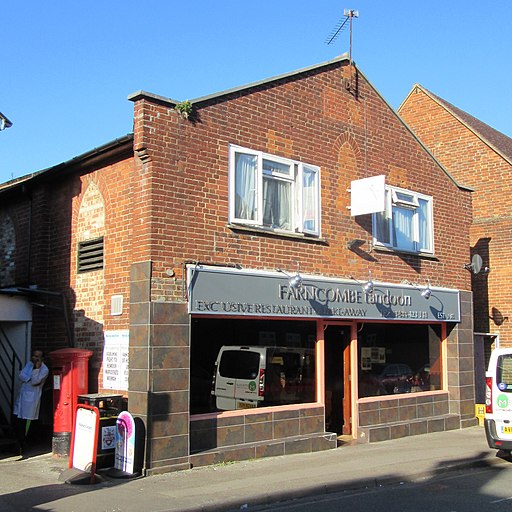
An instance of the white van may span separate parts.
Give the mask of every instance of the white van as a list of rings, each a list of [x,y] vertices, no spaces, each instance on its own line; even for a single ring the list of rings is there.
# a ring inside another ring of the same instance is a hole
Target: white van
[[[487,440],[489,447],[500,450],[512,451],[512,348],[497,348],[491,354],[486,379],[485,417],[484,422]]]
[[[281,405],[294,403],[315,401],[315,376],[314,349],[279,347],[251,346],[222,346],[217,356],[211,393],[216,397],[216,408],[222,410],[230,410],[252,408],[270,405]]]

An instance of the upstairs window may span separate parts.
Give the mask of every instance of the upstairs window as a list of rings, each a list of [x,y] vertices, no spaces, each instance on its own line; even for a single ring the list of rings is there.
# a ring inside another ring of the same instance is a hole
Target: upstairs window
[[[230,222],[292,233],[305,233],[320,236],[320,176],[319,167],[235,146],[230,146]]]
[[[433,253],[433,228],[432,197],[393,187],[386,186],[385,195],[385,211],[373,214],[373,230],[374,244],[402,251],[416,253]]]

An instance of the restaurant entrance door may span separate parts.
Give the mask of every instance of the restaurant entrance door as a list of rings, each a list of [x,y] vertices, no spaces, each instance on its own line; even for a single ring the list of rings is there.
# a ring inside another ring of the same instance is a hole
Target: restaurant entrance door
[[[324,334],[325,347],[324,352],[325,374],[326,430],[341,435],[351,434],[350,399],[351,395],[350,384],[350,325],[327,325]]]

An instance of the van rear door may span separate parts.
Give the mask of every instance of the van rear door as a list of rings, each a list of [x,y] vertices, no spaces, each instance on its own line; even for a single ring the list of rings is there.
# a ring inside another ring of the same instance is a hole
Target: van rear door
[[[512,352],[499,351],[494,366],[489,373],[492,380],[491,389],[492,396],[491,401],[492,405],[490,413],[488,416],[494,419],[496,431],[499,438],[508,440],[512,440]]]
[[[238,347],[223,347],[219,355],[215,387],[216,402],[218,409],[229,410],[250,407],[256,407],[258,398],[258,380],[260,368],[260,352]]]

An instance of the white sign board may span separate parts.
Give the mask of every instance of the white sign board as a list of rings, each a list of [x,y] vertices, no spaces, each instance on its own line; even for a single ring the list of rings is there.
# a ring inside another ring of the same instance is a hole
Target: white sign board
[[[128,390],[128,358],[129,336],[129,330],[119,330],[117,331],[104,331],[104,337],[105,341],[104,345],[103,364],[103,389]]]
[[[76,412],[76,416],[72,460],[72,466],[77,469],[87,472],[92,472],[95,460],[96,448],[98,415],[97,411],[79,407]]]
[[[356,180],[351,182],[351,216],[355,216],[373,213],[382,212],[385,210],[385,175],[379,175],[373,177]]]

